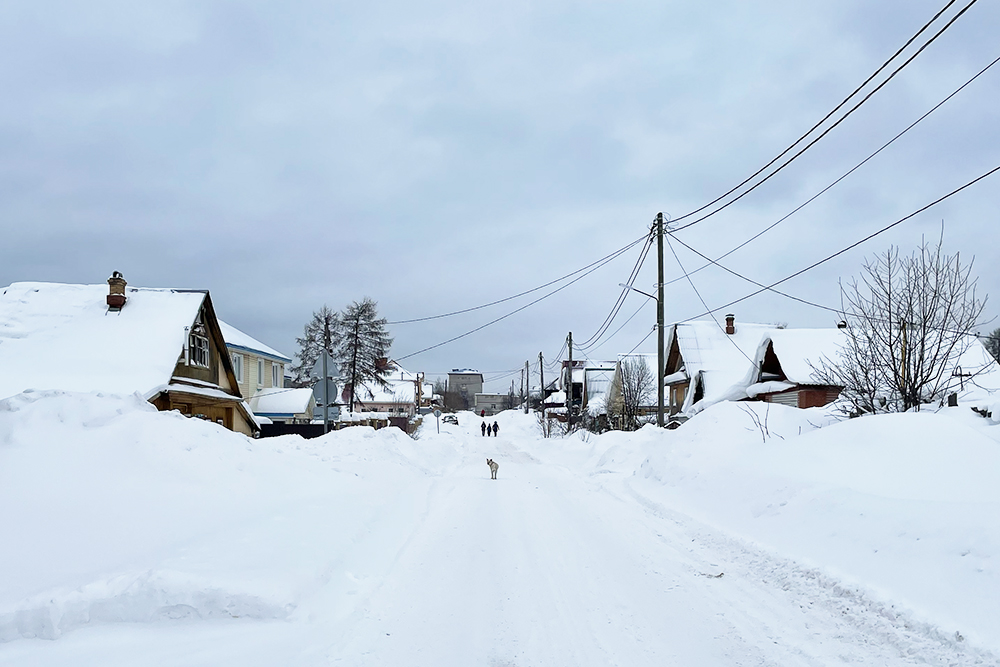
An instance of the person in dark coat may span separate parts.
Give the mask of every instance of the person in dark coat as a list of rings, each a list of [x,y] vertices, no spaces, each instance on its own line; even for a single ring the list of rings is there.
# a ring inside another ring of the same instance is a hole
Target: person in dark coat
[[[499,428],[498,424],[495,420],[492,426],[493,435],[496,437],[499,430]]]
[[[485,436],[488,429],[487,425],[486,425],[485,421],[483,421],[481,427],[482,435]]]

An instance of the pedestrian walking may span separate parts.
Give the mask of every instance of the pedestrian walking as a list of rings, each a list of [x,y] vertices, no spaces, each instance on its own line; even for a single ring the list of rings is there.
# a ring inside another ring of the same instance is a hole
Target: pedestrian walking
[[[485,436],[486,434],[487,428],[488,428],[485,422],[486,421],[483,421],[481,427],[482,435]]]
[[[485,409],[481,409],[481,418],[484,418],[485,416]]]
[[[499,428],[498,424],[495,420],[492,426],[493,435],[496,437],[499,430]]]

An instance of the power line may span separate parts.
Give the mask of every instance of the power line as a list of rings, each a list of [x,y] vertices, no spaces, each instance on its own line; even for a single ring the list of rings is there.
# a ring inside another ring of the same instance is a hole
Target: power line
[[[753,236],[713,260],[695,250],[675,236],[674,239],[708,262],[689,273],[692,275],[712,265],[716,265],[728,271],[725,266],[719,265],[718,261],[745,247],[801,210],[831,189],[868,162],[912,129],[1000,61],[1000,56],[991,62],[950,94],[867,157],[835,180],[781,218]],[[683,275],[664,283],[669,285],[685,279]],[[677,229],[667,232],[672,234]]]
[[[591,273],[611,262],[639,242],[644,240],[645,236],[607,256],[598,262],[590,265],[592,268],[565,284],[529,303],[471,330],[447,340],[406,355],[397,358],[399,361],[432,350],[468,336],[499,322],[548,298],[574,284]]]
[[[512,300],[535,292],[563,281],[611,258],[616,257],[646,239],[646,237],[642,237],[592,263],[552,281],[526,291],[488,303],[473,307],[437,315],[385,323],[389,325],[396,325],[420,322],[443,318],[475,311]]]
[[[592,336],[578,345],[574,345],[574,348],[584,350],[589,349],[595,346],[602,335],[611,325],[623,306],[628,293],[631,289],[623,287],[614,305],[602,324]],[[652,245],[651,243],[652,235],[646,238],[648,242],[644,245],[643,249],[626,283],[631,288],[638,275]]]
[[[686,322],[730,307],[755,296],[765,291],[773,291],[774,287],[801,275],[874,238],[895,227],[990,176],[1000,170],[999,165],[972,180],[898,220],[885,226],[869,235],[802,269],[751,293],[733,301],[700,314],[680,321]]]
[[[744,197],[781,171],[828,134],[880,90],[942,34],[978,0],[971,1],[963,8],[936,33],[918,48],[916,52],[836,121],[776,169],[742,193],[714,210],[674,230],[676,232],[693,226],[715,215]],[[905,50],[908,46],[946,11],[956,0],[950,0],[945,7],[941,10],[874,73],[828,114],[780,154],[741,183],[713,201],[675,220],[678,221],[692,216],[710,207],[734,193],[766,170],[803,141],[851,99]]]
[[[579,351],[589,358],[588,352],[592,353],[601,347],[616,336],[639,312],[650,303],[647,301],[643,301],[637,310],[622,323],[613,333],[598,344],[596,343],[585,350],[577,348],[574,344],[574,348],[579,349]]]
[[[668,246],[682,271],[687,275],[689,284],[704,307],[708,310],[708,305],[694,284],[689,274],[686,273],[679,257],[670,242],[671,235],[667,235]],[[727,335],[723,337],[730,342],[740,353],[743,356],[753,365],[754,362],[736,343],[731,336]],[[726,330],[716,318],[712,312],[711,317],[719,329],[726,333]]]

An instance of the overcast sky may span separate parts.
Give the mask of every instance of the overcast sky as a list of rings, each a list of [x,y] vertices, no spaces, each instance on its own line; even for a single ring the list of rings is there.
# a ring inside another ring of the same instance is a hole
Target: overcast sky
[[[572,273],[644,236],[658,210],[676,219],[721,195],[777,155],[852,91],[944,5],[946,0],[547,2],[339,2],[34,1],[0,3],[0,286],[19,281],[102,283],[116,269],[134,286],[209,288],[220,318],[291,356],[313,310],[371,297],[390,321],[427,317],[500,300]],[[918,208],[1000,164],[1000,64],[838,186],[723,263],[762,283],[775,282]],[[1000,55],[1000,6],[980,1],[880,92],[782,173],[721,213],[676,236],[706,255],[717,256],[774,222],[833,181]],[[431,377],[459,367],[482,370],[492,390],[505,390],[524,361],[554,361],[569,330],[582,343],[598,331],[638,258],[641,244],[555,295],[451,344],[409,355],[489,323],[564,284],[467,314],[392,327],[394,357]],[[1000,312],[999,173],[851,252],[782,285],[785,292],[823,304],[839,305],[838,280],[858,274],[862,260],[895,244],[907,254],[945,225],[945,249],[974,260],[989,318]],[[781,297],[763,294],[731,307],[738,320],[832,327],[837,316]],[[655,303],[632,293],[611,331],[642,309],[617,335],[587,352],[591,359],[611,359],[634,348],[654,328]],[[749,294],[755,288],[713,267],[691,278],[712,309]],[[686,280],[667,287],[666,320],[682,321],[706,310]],[[636,286],[652,293],[656,279],[655,249],[644,262]],[[701,260],[675,243],[681,265],[691,271]],[[664,261],[668,281],[682,274],[669,249]],[[655,353],[655,334],[636,351]]]

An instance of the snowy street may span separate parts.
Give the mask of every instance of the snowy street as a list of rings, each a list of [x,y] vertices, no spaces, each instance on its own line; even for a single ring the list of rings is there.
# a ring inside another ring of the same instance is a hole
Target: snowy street
[[[252,441],[207,424],[150,411],[137,402],[57,395],[30,400],[14,397],[0,416],[1,489],[16,541],[0,550],[0,567],[18,575],[0,585],[0,665],[677,665],[998,664],[988,648],[997,620],[984,619],[975,644],[923,619],[813,563],[808,566],[699,520],[664,501],[635,466],[649,459],[626,443],[667,434],[590,436],[576,439],[541,439],[533,416],[503,412],[499,438],[482,438],[475,415],[460,413],[461,426],[425,427],[418,441],[393,430],[350,429],[310,442],[291,437]],[[487,456],[500,463],[498,481],[490,481]],[[78,414],[103,411],[106,419],[78,419]],[[59,459],[66,474],[47,463]]]

